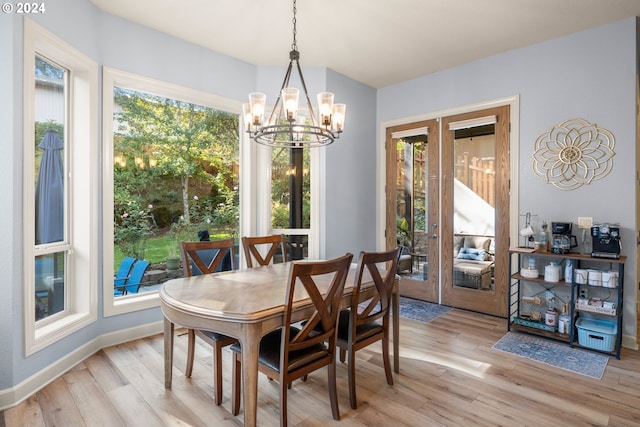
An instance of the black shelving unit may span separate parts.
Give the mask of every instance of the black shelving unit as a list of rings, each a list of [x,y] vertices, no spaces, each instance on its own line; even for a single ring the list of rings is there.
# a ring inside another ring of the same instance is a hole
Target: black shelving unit
[[[587,254],[556,254],[548,252],[539,252],[524,248],[510,248],[510,265],[511,279],[508,297],[508,330],[516,330],[567,343],[569,345],[591,350],[620,358],[622,335],[622,323],[625,255],[617,259],[603,258],[594,258]],[[568,334],[563,334],[544,325],[544,313],[540,323],[534,320],[528,321],[521,316],[527,303],[523,301],[523,297],[533,297],[546,292],[569,294],[568,313],[571,320],[571,326]],[[550,282],[544,280],[544,262],[556,261],[560,264],[563,260],[572,259],[574,270],[588,268],[613,270],[618,272],[617,284],[616,288],[611,288],[586,284],[578,284],[574,279],[571,284],[564,281]],[[575,322],[582,316],[612,322],[616,324],[615,347],[611,352],[580,345]],[[615,311],[576,305],[582,287],[587,287],[589,294],[595,294],[608,295],[608,300],[614,299]],[[536,257],[540,275],[536,278],[524,277],[520,273],[524,257]],[[535,289],[539,291],[536,295],[523,295],[523,283],[529,283],[528,289]]]

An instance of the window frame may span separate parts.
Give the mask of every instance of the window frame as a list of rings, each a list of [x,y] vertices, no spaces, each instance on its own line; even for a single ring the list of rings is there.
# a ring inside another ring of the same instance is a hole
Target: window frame
[[[159,307],[159,291],[153,291],[121,296],[114,298],[113,291],[114,251],[113,196],[114,163],[113,128],[113,93],[114,87],[130,89],[135,91],[192,103],[239,115],[240,139],[240,146],[239,161],[243,160],[243,135],[241,117],[242,103],[231,99],[197,90],[105,66],[102,69],[103,87],[103,234],[103,316],[108,317],[155,307]],[[242,170],[246,168],[241,167],[240,186],[241,213],[242,211]],[[242,231],[242,218],[239,225]]]
[[[23,94],[23,242],[23,300],[25,356],[30,355],[89,325],[97,320],[97,204],[98,160],[97,156],[98,132],[98,67],[96,63],[29,19],[24,19]],[[63,242],[35,246],[34,160],[35,154],[34,138],[35,132],[35,55],[42,56],[68,70],[68,82],[65,95],[67,104],[65,131],[65,160],[68,166],[65,182],[67,215],[65,221],[65,237]],[[65,271],[65,305],[62,311],[39,321],[35,320],[35,257],[54,252],[66,252],[67,260]]]

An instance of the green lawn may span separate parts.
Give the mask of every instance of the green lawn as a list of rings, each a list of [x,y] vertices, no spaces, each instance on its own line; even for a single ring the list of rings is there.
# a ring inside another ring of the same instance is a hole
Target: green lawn
[[[165,262],[166,258],[171,254],[171,248],[173,244],[175,248],[174,254],[180,257],[180,250],[178,245],[169,235],[153,236],[148,240],[145,252],[145,259],[152,264],[155,264]],[[221,229],[219,230],[210,230],[211,235],[210,236],[211,240],[225,239],[233,236],[233,232],[228,229]],[[114,274],[124,257],[119,247],[116,245],[114,248]]]

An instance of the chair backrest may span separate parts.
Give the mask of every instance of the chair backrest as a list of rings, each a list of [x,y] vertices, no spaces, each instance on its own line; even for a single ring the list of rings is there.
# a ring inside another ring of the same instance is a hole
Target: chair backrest
[[[298,295],[302,286],[313,302],[314,311],[294,338],[290,336],[290,328],[284,327],[281,351],[281,359],[280,372],[287,372],[289,353],[305,349],[314,345],[328,341],[329,356],[335,349],[336,330],[338,316],[341,306],[341,300],[345,283],[353,256],[350,252],[343,256],[329,261],[305,262],[294,261],[292,266],[286,295],[284,325],[291,325],[292,308],[294,300],[294,295]],[[328,287],[322,286],[327,289],[323,296],[316,282],[330,280]]]
[[[185,277],[189,277],[197,275],[213,273],[217,271],[221,271],[225,258],[229,261],[229,266],[227,269],[235,270],[234,238],[220,240],[192,242],[181,242],[181,251],[183,268]]]
[[[130,257],[125,257],[121,262],[115,276],[116,279],[122,279],[127,278],[132,267],[136,261],[136,258]]]
[[[133,266],[137,259],[132,257],[125,257],[121,262],[117,271],[114,277],[114,285],[124,285],[128,277]]]
[[[262,266],[271,264],[274,256],[279,249],[282,256],[282,262],[286,262],[287,258],[284,243],[284,235],[276,235],[256,237],[242,237],[242,243],[248,268],[254,267],[254,259],[257,264],[256,266]],[[263,252],[267,250],[267,254],[263,257],[261,252]]]
[[[134,265],[124,287],[126,289],[126,293],[137,293],[143,280],[144,274],[150,264],[148,261],[142,260],[137,260]]]
[[[360,325],[373,322],[388,315],[399,256],[400,248],[395,248],[391,250],[383,252],[361,252],[358,263],[351,303],[351,311],[357,315],[352,315],[353,323],[352,327],[354,328]],[[375,285],[377,291],[373,297],[365,301],[364,305],[360,300],[360,292],[364,277],[367,277],[364,272],[368,272]]]

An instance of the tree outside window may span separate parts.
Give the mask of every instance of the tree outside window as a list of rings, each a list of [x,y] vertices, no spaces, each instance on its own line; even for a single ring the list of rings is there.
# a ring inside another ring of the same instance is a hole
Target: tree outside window
[[[159,266],[171,255],[177,252],[177,242],[181,240],[198,240],[197,232],[202,229],[210,230],[211,239],[237,236],[238,225],[239,115],[221,111],[195,104],[115,87],[114,92],[114,219],[115,268],[124,255],[146,260]]]

